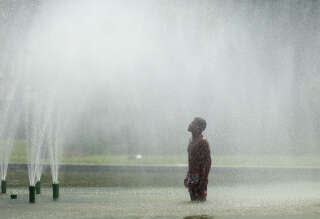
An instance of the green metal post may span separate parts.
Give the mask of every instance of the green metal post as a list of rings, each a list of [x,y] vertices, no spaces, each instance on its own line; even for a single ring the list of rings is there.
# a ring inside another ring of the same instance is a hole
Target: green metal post
[[[6,181],[5,180],[1,180],[1,191],[4,195],[6,192]]]
[[[35,203],[35,186],[29,186],[29,203]]]
[[[36,190],[36,194],[40,194],[41,192],[41,186],[40,181],[37,181],[35,186]]]
[[[59,198],[59,184],[58,183],[54,183],[52,184],[53,192],[53,200],[58,200]]]

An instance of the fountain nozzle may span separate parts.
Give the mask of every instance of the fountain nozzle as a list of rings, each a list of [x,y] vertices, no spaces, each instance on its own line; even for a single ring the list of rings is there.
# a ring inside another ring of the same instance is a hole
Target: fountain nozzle
[[[41,192],[41,186],[40,181],[37,181],[35,186],[36,190],[36,194],[40,194]]]
[[[3,194],[6,193],[6,181],[5,180],[1,180],[1,191]]]
[[[59,198],[59,184],[58,183],[54,183],[52,184],[53,192],[53,200],[58,200]]]
[[[35,203],[35,186],[29,186],[29,203]]]
[[[4,193],[2,194],[7,193],[7,182],[5,180],[1,180],[1,193]]]

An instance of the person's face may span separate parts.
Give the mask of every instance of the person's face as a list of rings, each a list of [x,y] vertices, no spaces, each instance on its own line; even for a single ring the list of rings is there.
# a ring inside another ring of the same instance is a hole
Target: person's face
[[[195,119],[189,124],[188,129],[189,132],[194,132],[198,130],[198,127],[197,127]]]

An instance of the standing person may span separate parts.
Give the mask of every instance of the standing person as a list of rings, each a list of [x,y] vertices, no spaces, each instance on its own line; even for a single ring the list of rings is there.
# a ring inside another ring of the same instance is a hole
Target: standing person
[[[206,122],[203,118],[195,117],[188,127],[188,131],[192,133],[192,137],[189,142],[188,149],[188,170],[187,175],[184,181],[184,185],[189,190],[191,201],[206,201],[207,192],[208,176],[210,171],[211,165],[211,158],[210,147],[208,141],[203,137],[202,133],[206,127]]]

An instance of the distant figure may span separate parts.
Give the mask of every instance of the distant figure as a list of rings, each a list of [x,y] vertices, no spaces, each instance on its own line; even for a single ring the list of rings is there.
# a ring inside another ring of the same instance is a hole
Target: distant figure
[[[211,156],[209,144],[207,140],[202,136],[202,132],[206,129],[206,121],[201,118],[197,117],[189,124],[188,131],[192,133],[192,137],[189,142],[188,149],[188,170],[187,175],[184,181],[184,185],[189,190],[191,201],[206,201],[207,192],[208,176],[210,171],[211,165]]]

